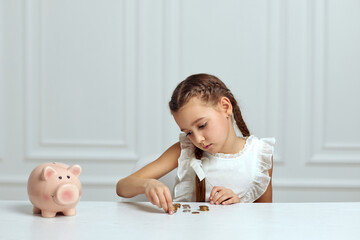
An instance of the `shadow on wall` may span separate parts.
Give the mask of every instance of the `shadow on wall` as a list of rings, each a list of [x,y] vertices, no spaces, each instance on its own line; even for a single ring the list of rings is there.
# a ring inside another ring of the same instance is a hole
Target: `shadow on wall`
[[[177,169],[174,169],[174,170],[167,174],[158,180],[160,181],[166,185],[169,189],[173,198],[173,189],[175,182],[176,173]],[[138,160],[132,172],[134,172],[138,170],[148,164],[157,159],[161,154],[155,154],[144,157]],[[123,198],[123,201],[128,202],[128,201],[133,202],[139,202],[148,201],[144,193],[139,195],[132,198]]]

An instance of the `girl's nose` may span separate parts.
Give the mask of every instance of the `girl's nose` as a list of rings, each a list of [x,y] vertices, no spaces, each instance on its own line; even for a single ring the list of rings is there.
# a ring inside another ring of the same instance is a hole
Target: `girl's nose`
[[[195,139],[198,144],[202,144],[204,142],[205,138],[200,134],[196,134],[195,137]]]

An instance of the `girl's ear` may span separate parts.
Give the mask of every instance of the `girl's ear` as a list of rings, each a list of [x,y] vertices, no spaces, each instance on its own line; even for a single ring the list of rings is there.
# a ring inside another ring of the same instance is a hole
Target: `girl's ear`
[[[231,115],[233,111],[232,105],[230,100],[226,97],[221,97],[219,101],[220,107],[223,112],[228,115]]]

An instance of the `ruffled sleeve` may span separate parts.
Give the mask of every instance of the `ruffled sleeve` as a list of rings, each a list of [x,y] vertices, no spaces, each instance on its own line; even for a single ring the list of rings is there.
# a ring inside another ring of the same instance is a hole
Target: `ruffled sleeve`
[[[240,201],[246,203],[253,202],[262,196],[265,192],[271,180],[268,172],[272,167],[272,160],[274,151],[275,139],[273,138],[263,138],[259,139],[255,149],[255,157],[256,161],[253,170],[253,177],[252,175],[253,180],[248,190],[240,197]]]
[[[194,201],[194,194],[195,190],[194,183],[195,173],[191,166],[192,161],[195,157],[194,153],[195,147],[189,139],[182,132],[179,137],[179,140],[181,148],[181,152],[180,156],[178,160],[178,166],[175,185],[173,191],[174,201]],[[201,160],[196,160],[199,161]]]

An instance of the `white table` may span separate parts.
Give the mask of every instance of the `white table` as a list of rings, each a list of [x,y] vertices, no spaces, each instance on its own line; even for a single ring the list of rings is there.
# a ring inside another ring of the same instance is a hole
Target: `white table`
[[[284,203],[262,204],[238,204],[227,206],[216,206],[210,205],[210,211],[197,214],[185,213],[180,209],[173,215],[166,214],[161,210],[147,202],[136,203],[114,202],[88,202],[80,201],[77,207],[77,215],[72,217],[60,216],[53,218],[45,218],[32,214],[32,205],[27,201],[0,201],[0,240],[17,239],[34,239],[38,240],[49,239],[75,240],[82,239],[95,239],[99,240],[116,239],[186,239],[202,239],[206,240],[213,239],[289,239],[360,239],[360,203]],[[186,203],[191,205],[192,210],[196,210],[201,203]]]

